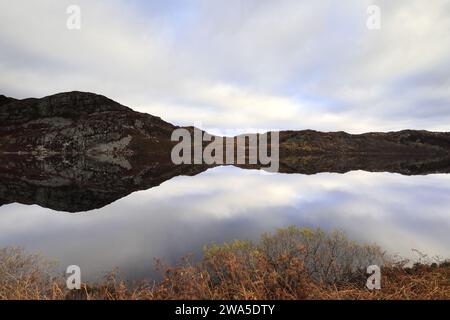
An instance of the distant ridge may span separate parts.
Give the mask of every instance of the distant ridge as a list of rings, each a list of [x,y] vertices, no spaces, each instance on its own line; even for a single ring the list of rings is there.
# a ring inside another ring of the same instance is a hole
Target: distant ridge
[[[170,141],[171,134],[177,127],[155,116],[134,111],[130,108],[101,95],[85,92],[72,91],[53,95],[38,99],[34,98],[19,100],[0,95],[0,153],[55,154],[115,153],[120,154],[137,154],[147,152],[168,151],[174,143]],[[372,154],[399,155],[448,155],[450,151],[450,132],[432,132],[421,130],[405,130],[397,132],[354,134],[343,132],[320,132],[312,130],[291,131],[280,131],[280,154],[285,155],[331,154],[342,155],[368,155]]]

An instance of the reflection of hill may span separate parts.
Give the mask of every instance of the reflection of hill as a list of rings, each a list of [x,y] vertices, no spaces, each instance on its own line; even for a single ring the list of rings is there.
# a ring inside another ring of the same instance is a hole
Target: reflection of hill
[[[372,172],[386,172],[397,173],[405,175],[420,175],[436,173],[450,173],[450,157],[432,157],[417,155],[412,156],[390,155],[323,155],[319,156],[313,156],[297,157],[293,156],[280,158],[280,172],[289,173],[294,173],[313,174],[323,172],[330,172],[343,173],[356,170],[362,170]]]
[[[87,211],[103,207],[135,191],[152,188],[176,176],[183,175],[194,175],[206,170],[205,166],[194,166],[174,165],[164,157],[153,156],[145,165],[133,159],[112,159],[108,162],[84,156],[73,158],[61,158],[51,157],[41,161],[34,159],[15,156],[2,159],[3,164],[0,171],[0,205],[13,202],[28,204],[34,204],[60,211],[73,212]]]
[[[103,207],[135,191],[148,189],[159,185],[163,182],[180,175],[195,175],[206,170],[209,166],[203,165],[173,165],[168,154],[150,154],[145,157],[129,156],[130,157],[100,155],[96,156],[50,157],[43,159],[37,159],[30,156],[6,155],[1,156],[0,177],[0,205],[16,202],[24,204],[35,204],[55,210],[69,212],[76,212],[87,211]],[[292,155],[280,158],[280,172],[285,173],[313,174],[323,172],[333,172],[342,173],[354,170],[362,170],[374,172],[379,172],[383,171],[411,175],[450,172],[450,158],[409,157],[405,158],[397,156],[386,157],[378,156],[305,156],[301,157]],[[254,165],[244,165],[240,168],[259,169]]]

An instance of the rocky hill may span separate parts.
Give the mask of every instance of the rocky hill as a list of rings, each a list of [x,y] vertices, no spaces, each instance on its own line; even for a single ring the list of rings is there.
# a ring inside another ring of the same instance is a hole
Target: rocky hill
[[[39,155],[66,154],[134,154],[167,151],[175,144],[170,141],[171,132],[177,127],[157,117],[135,111],[101,95],[79,92],[66,92],[38,99],[33,98],[21,100],[0,96],[0,153],[22,153]],[[450,151],[450,133],[408,130],[384,133],[368,133],[356,135],[340,132],[319,132],[310,130],[280,132],[280,152],[282,156],[330,154],[341,155],[372,155],[448,155]]]
[[[45,155],[60,153],[118,153],[122,154],[165,149],[170,140],[170,135],[176,127],[154,116],[137,112],[103,96],[90,93],[74,92],[68,92],[37,99],[17,100],[3,96],[0,97],[0,152]]]

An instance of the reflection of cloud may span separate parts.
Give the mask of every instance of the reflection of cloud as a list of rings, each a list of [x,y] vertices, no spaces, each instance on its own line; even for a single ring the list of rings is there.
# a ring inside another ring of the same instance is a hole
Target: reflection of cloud
[[[380,31],[369,31],[366,27],[366,8],[372,1],[349,0],[336,6],[335,1],[286,1],[232,0],[225,3],[205,1],[167,1],[157,4],[153,1],[121,1],[95,2],[84,0],[76,1],[82,10],[82,29],[78,33],[65,28],[66,8],[71,1],[12,1],[0,0],[0,85],[6,94],[19,97],[39,96],[75,89],[101,93],[141,111],[152,113],[178,124],[189,124],[200,121],[207,127],[240,129],[249,127],[266,128],[310,128],[324,130],[345,130],[353,132],[410,128],[447,130],[450,116],[449,101],[450,70],[449,1],[443,0],[430,2],[418,0],[377,1],[382,13],[382,27]]]
[[[283,174],[269,175],[253,170],[244,170],[232,167],[219,167],[193,177],[177,177],[155,188],[135,193],[104,208],[83,214],[64,214],[37,207],[12,204],[0,208],[0,245],[22,245],[33,250],[41,250],[48,255],[61,258],[63,263],[78,263],[93,273],[119,266],[129,272],[142,273],[152,265],[152,257],[164,257],[174,259],[189,251],[199,251],[205,243],[227,241],[237,238],[257,239],[260,233],[291,224],[300,226],[321,227],[327,230],[336,228],[345,230],[352,239],[371,243],[375,242],[391,252],[409,256],[413,247],[430,254],[439,254],[446,257],[450,257],[450,217],[447,209],[450,205],[450,177],[446,175],[415,176],[411,177],[394,174],[356,171],[345,174],[325,173],[314,175]]]

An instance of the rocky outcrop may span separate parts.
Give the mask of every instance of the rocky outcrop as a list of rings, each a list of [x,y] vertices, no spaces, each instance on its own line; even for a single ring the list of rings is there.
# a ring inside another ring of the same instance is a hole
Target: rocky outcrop
[[[44,155],[53,154],[85,154],[98,152],[109,153],[131,153],[156,150],[166,147],[175,126],[151,115],[136,112],[105,97],[90,93],[70,92],[53,95],[40,99],[13,100],[5,97],[1,99],[7,102],[0,106],[0,152],[15,153],[40,154]]]

